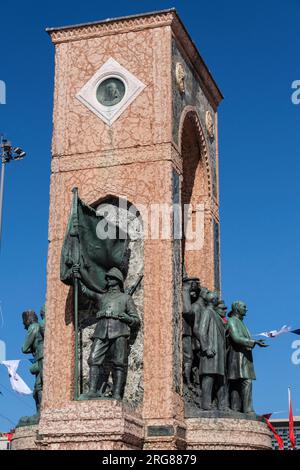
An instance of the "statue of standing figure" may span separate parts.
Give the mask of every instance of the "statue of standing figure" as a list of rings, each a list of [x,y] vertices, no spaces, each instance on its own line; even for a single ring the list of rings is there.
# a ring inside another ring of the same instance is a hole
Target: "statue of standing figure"
[[[99,384],[103,384],[104,379],[101,374],[108,359],[112,366],[112,373],[113,385],[112,398],[118,400],[122,400],[126,383],[126,378],[128,365],[129,345],[129,341],[132,333],[137,331],[140,326],[140,321],[137,310],[131,295],[124,293],[124,279],[123,275],[119,269],[114,267],[109,270],[105,277],[107,284],[107,290],[103,293],[98,293],[87,288],[80,280],[80,287],[83,295],[95,302],[98,310],[96,316],[98,320],[92,338],[93,341],[88,361],[90,369],[89,374],[89,391],[81,395],[78,399],[83,400],[97,399],[101,397],[101,393],[99,393]],[[80,279],[80,275],[79,266],[73,266],[74,275]]]
[[[199,278],[195,277],[190,278],[184,272],[183,281],[183,304],[182,327],[183,353],[183,379],[188,389],[193,390],[197,387],[200,388],[199,379],[199,364],[200,344],[198,339],[194,332],[197,328],[200,322],[202,314],[206,306],[203,296]]]
[[[226,406],[225,387],[225,378],[226,374],[225,361],[226,344],[225,335],[225,325],[222,319],[223,309],[217,308],[219,304],[218,294],[215,292],[208,292],[206,296],[207,305],[202,314],[199,324],[195,327],[194,332],[200,344],[200,356],[199,373],[201,381],[201,409],[208,411],[212,410],[214,399],[217,401],[217,409],[224,410]]]
[[[252,402],[252,382],[255,378],[252,350],[255,346],[266,347],[264,340],[253,340],[249,331],[243,321],[247,311],[246,303],[239,301],[233,302],[231,311],[226,319],[227,308],[223,300],[220,300],[218,294],[200,286],[200,280],[196,278],[189,278],[184,269],[183,284],[183,380],[190,392],[185,394],[188,406],[192,406],[204,411],[222,411],[228,413],[254,413]],[[196,387],[198,392],[194,393]],[[200,380],[194,378],[198,376]]]
[[[22,352],[25,354],[32,354],[34,362],[30,367],[31,374],[35,376],[35,383],[33,393],[33,397],[36,404],[36,414],[32,416],[26,416],[21,418],[17,426],[21,426],[37,424],[39,421],[42,398],[43,382],[43,364],[44,350],[43,346],[44,342],[45,312],[45,307],[42,307],[41,312],[43,315],[42,320],[42,324],[39,323],[36,313],[32,310],[24,311],[22,316],[24,327],[27,331],[26,337],[22,347]]]
[[[247,307],[245,303],[240,301],[233,302],[231,311],[228,315],[228,327],[229,347],[227,359],[227,374],[229,386],[229,394],[230,408],[234,411],[245,413],[254,413],[252,398],[252,381],[256,379],[253,362],[252,349],[257,345],[261,347],[268,347],[264,340],[253,340],[249,331],[243,321],[247,311]]]
[[[193,359],[193,344],[192,340],[193,336],[193,331],[195,316],[195,310],[197,310],[197,303],[200,292],[200,283],[198,278],[190,278],[184,275],[183,282],[183,308],[182,325],[183,355],[183,379],[188,388],[191,389],[192,385],[191,379]]]

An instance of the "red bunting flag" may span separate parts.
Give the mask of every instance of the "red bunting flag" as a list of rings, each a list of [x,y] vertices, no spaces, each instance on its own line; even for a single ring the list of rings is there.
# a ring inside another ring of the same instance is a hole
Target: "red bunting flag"
[[[289,436],[291,449],[294,449],[295,447],[295,443],[294,424],[293,413],[292,408],[292,404],[290,387],[288,387],[288,393],[289,411]]]
[[[275,428],[271,423],[269,420],[272,414],[273,413],[268,413],[270,414],[266,414],[262,415],[265,420],[266,423],[270,430],[272,431],[275,438],[278,444],[279,448],[279,450],[284,450],[284,442],[282,438],[280,437]]]

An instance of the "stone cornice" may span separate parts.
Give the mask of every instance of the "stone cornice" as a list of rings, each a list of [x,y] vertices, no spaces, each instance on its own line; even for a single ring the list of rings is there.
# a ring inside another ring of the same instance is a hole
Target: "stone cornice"
[[[126,33],[134,31],[171,25],[176,12],[173,10],[164,10],[164,11],[124,17],[109,19],[97,22],[53,28],[47,28],[46,30],[50,36],[53,43],[55,44],[63,42],[74,41],[96,37]]]
[[[182,48],[200,79],[206,92],[208,98],[215,110],[223,98],[221,93],[210,72],[177,13],[175,9],[170,9],[156,12],[105,20],[97,22],[53,28],[47,28],[46,30],[50,36],[53,43],[56,44],[111,35],[127,33],[129,32],[162,27],[166,26],[170,26],[174,36]]]

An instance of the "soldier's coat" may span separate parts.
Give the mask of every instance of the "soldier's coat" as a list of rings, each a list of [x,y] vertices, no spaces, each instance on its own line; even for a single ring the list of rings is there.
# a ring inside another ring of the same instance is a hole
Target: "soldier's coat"
[[[131,333],[131,328],[138,328],[140,324],[140,319],[134,302],[131,296],[117,289],[112,288],[106,294],[99,294],[89,289],[81,283],[80,285],[82,291],[85,296],[95,301],[98,309],[96,316],[99,319],[92,337],[93,339],[97,338],[102,339],[114,339],[122,336],[129,337]],[[120,313],[126,313],[131,319],[130,325],[118,318]]]

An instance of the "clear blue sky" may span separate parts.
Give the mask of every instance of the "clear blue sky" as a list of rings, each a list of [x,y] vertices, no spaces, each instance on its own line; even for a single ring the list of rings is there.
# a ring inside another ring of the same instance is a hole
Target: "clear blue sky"
[[[242,1],[237,0],[187,1],[118,1],[110,2],[55,0],[39,2],[16,0],[12,2],[2,2],[0,36],[1,51],[0,78],[7,84],[7,105],[0,105],[0,130],[28,152],[28,159],[7,166],[3,239],[0,259],[0,296],[5,324],[0,329],[0,338],[7,343],[7,359],[21,358],[20,348],[24,335],[20,313],[27,308],[40,309],[45,297],[51,134],[54,61],[54,49],[44,30],[46,26],[65,25],[173,7],[177,10],[225,96],[219,110],[220,134],[221,233],[223,295],[228,304],[240,297],[250,306],[247,323],[253,333],[278,327],[285,323],[300,328],[299,304],[300,254],[299,187],[300,169],[299,146],[300,107],[291,103],[291,83],[300,78],[299,47],[300,4],[298,0],[263,0]],[[257,412],[287,410],[287,386],[291,384],[295,409],[300,409],[300,367],[291,364],[291,342],[299,337],[288,334],[268,342],[272,345],[268,349],[255,351],[257,379],[254,388],[255,407]],[[16,423],[20,415],[31,413],[34,407],[32,397],[22,399],[0,387],[4,395],[0,397],[0,430],[9,429],[10,423],[3,416]],[[30,385],[34,382],[27,370],[29,362],[22,362],[19,370]],[[9,383],[5,368],[0,366],[0,383],[9,389]]]

